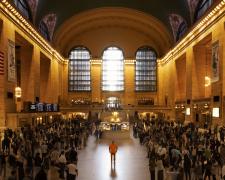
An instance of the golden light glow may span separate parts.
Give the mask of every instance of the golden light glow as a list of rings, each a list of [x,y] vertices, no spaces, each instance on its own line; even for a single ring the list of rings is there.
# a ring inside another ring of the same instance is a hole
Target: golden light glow
[[[114,117],[117,117],[118,116],[118,112],[114,112],[112,113]]]
[[[111,122],[121,122],[120,119],[121,118],[111,118]]]
[[[29,34],[32,39],[39,45],[48,53],[53,56],[53,58],[63,63],[67,62],[67,60],[65,59],[53,48],[51,46],[38,32],[35,28],[33,28],[31,24],[24,18],[20,14],[7,0],[2,0],[0,3],[0,8],[3,13],[10,18],[17,27],[28,34]]]
[[[15,90],[15,97],[17,98],[21,98],[22,96],[22,89],[20,87],[16,87]]]
[[[163,58],[158,60],[158,64],[161,65],[163,65],[174,59],[175,59],[175,57],[179,55],[180,52],[182,51],[193,42],[194,39],[204,33],[208,29],[216,22],[224,16],[221,16],[222,13],[225,13],[225,0],[222,0],[212,11],[195,26],[192,30],[192,31],[187,34],[175,47],[166,54]]]
[[[124,64],[131,65],[135,64],[136,60],[128,59],[127,58],[124,62],[126,63]]]
[[[210,86],[211,82],[211,78],[207,76],[205,76],[205,87],[206,87]]]
[[[206,102],[204,105],[204,109],[205,107],[206,109],[210,107],[209,106]]]
[[[93,59],[89,62],[91,62],[91,64],[96,64],[97,65],[102,64],[102,60],[97,59]]]
[[[195,109],[199,108],[198,107],[197,104],[194,104],[193,107]]]

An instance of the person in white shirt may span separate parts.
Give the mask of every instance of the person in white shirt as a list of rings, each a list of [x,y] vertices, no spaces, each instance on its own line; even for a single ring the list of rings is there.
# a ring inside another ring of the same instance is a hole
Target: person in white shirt
[[[47,155],[48,147],[46,143],[44,141],[41,145],[42,158],[43,158]]]
[[[165,147],[163,147],[160,145],[157,152],[160,157],[165,156],[167,151]]]
[[[78,171],[76,165],[75,164],[71,162],[71,164],[70,162],[67,166],[68,170],[68,180],[75,180],[78,175]]]
[[[59,160],[58,158],[59,163],[61,163],[66,164],[67,162],[64,151],[62,151],[62,152],[59,156]]]
[[[58,163],[59,155],[59,153],[57,149],[55,149],[51,152],[51,156],[50,156],[52,164],[54,165]]]

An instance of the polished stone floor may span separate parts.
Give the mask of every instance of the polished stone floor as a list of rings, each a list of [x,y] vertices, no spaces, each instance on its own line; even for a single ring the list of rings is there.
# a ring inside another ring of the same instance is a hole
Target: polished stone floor
[[[113,134],[111,139],[108,133],[107,137],[97,141],[93,136],[89,138],[87,147],[81,151],[79,153],[78,167],[79,173],[78,180],[146,180],[150,179],[148,167],[148,162],[146,156],[146,150],[144,147],[140,146],[138,140],[132,138],[124,134]],[[111,165],[110,155],[108,150],[108,146],[113,138],[118,145],[118,151],[116,159],[115,167]]]

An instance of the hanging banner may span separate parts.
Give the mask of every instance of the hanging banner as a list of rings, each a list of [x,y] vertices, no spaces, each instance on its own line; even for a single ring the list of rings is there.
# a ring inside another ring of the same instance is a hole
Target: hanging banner
[[[218,41],[212,44],[212,65],[211,63],[212,69],[212,75],[211,82],[215,82],[219,81],[219,41]]]
[[[12,82],[16,82],[16,69],[15,54],[15,43],[13,41],[9,40],[8,41],[8,81]]]

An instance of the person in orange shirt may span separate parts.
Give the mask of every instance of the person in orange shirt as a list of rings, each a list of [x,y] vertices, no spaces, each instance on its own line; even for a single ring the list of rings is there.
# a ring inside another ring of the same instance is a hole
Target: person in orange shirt
[[[109,146],[109,151],[111,155],[111,165],[114,158],[114,162],[115,164],[116,155],[117,149],[118,151],[118,146],[116,145],[114,141],[112,141],[112,142]]]

